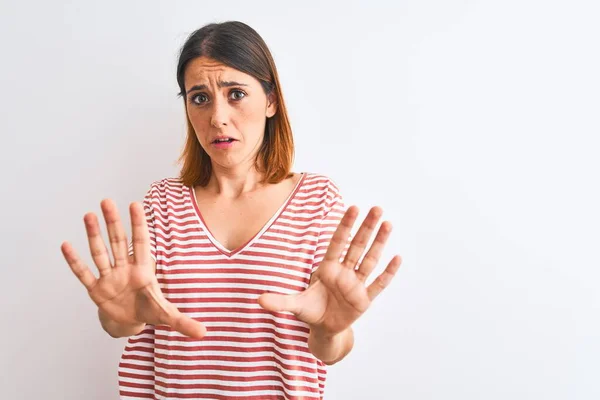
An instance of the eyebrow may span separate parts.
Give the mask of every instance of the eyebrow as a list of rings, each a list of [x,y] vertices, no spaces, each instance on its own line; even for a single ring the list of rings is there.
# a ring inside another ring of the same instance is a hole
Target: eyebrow
[[[233,81],[219,81],[218,83],[218,87],[221,88],[225,87],[242,86],[248,86],[248,85],[240,83]],[[195,85],[190,88],[186,93],[188,94],[193,91],[200,90],[205,90],[207,89],[207,85],[203,84],[199,85]]]

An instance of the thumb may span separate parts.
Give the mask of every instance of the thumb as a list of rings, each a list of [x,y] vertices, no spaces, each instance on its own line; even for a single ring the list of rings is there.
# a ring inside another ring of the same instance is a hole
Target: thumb
[[[201,323],[178,311],[170,318],[167,324],[177,331],[189,337],[197,339],[201,339],[205,336],[207,331],[205,326]]]
[[[298,299],[298,295],[293,294],[291,295],[286,295],[271,293],[264,293],[258,298],[258,302],[260,306],[269,311],[275,312],[288,311],[297,314],[300,312],[299,302]]]

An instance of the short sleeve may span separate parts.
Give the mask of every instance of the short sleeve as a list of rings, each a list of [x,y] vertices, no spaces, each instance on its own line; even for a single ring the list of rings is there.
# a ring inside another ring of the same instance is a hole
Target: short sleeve
[[[156,262],[156,232],[155,219],[152,199],[153,195],[153,191],[154,185],[148,191],[145,196],[143,202],[143,206],[145,214],[147,224],[149,232],[151,255],[152,259]],[[131,240],[129,242],[129,248],[128,252],[130,256],[133,255],[133,244]]]
[[[324,204],[323,217],[319,226],[318,238],[313,260],[312,270],[311,273],[315,272],[323,258],[331,241],[332,237],[340,222],[346,210],[346,207],[343,199],[336,185],[331,182],[330,183],[327,196]]]

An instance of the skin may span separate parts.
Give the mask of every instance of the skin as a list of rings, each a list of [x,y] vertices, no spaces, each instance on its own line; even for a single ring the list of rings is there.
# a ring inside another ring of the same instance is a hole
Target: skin
[[[203,217],[211,224],[220,243],[229,243],[233,249],[254,234],[284,201],[299,179],[297,174],[277,184],[262,184],[262,175],[255,167],[255,160],[262,142],[266,120],[277,113],[277,99],[264,92],[259,81],[251,76],[202,56],[189,62],[184,76],[187,115],[201,145],[211,158],[213,173],[206,188],[195,188],[198,201],[202,201]],[[381,207],[372,207],[349,246],[345,256],[341,258],[358,215],[358,207],[350,206],[334,234],[324,258],[305,291],[295,295],[262,294],[257,301],[268,311],[290,311],[310,326],[309,348],[315,356],[328,364],[338,362],[349,353],[353,345],[352,324],[365,313],[371,303],[392,280],[400,266],[401,258],[395,255],[380,275],[367,287],[365,282],[375,268],[391,232],[391,224],[385,221],[377,228],[382,215]],[[95,276],[67,241],[61,247],[64,256],[71,269],[85,287],[98,308],[100,320],[105,330],[113,337],[129,336],[140,332],[146,324],[165,324],[185,335],[201,339],[207,332],[202,323],[186,316],[163,297],[155,275],[156,264],[150,256],[150,240],[142,206],[139,202],[130,204],[134,256],[127,256],[127,240],[117,208],[112,200],[104,199],[101,205],[110,240],[110,247],[115,261],[111,262],[108,250],[101,237],[98,219],[93,213],[85,214],[84,219],[92,259],[99,272],[99,277]],[[220,148],[212,142],[219,136],[227,136],[236,140],[229,149]],[[250,230],[239,229],[239,215],[245,215],[243,226],[250,226]],[[371,246],[367,246],[374,233],[375,237]]]
[[[258,79],[205,57],[201,57],[190,61],[183,76],[186,90],[186,111],[200,144],[210,157],[214,171],[208,186],[208,192],[218,193],[230,198],[258,188],[261,175],[254,167],[254,161],[262,143],[267,118],[273,117],[277,110],[277,104],[273,94],[267,98]],[[219,135],[225,135],[236,140],[232,148],[224,150],[216,147],[212,142]]]

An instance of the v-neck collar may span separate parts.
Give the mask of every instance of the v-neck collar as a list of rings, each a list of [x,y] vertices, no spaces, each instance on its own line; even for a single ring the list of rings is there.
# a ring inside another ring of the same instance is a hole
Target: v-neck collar
[[[301,172],[301,176],[293,189],[285,201],[275,213],[253,237],[244,244],[236,249],[230,250],[221,244],[213,235],[206,223],[198,206],[194,186],[188,187],[189,199],[192,203],[199,222],[213,246],[225,256],[230,257],[240,253],[249,247],[267,231],[285,210],[291,201],[296,195],[303,183],[307,174]]]

